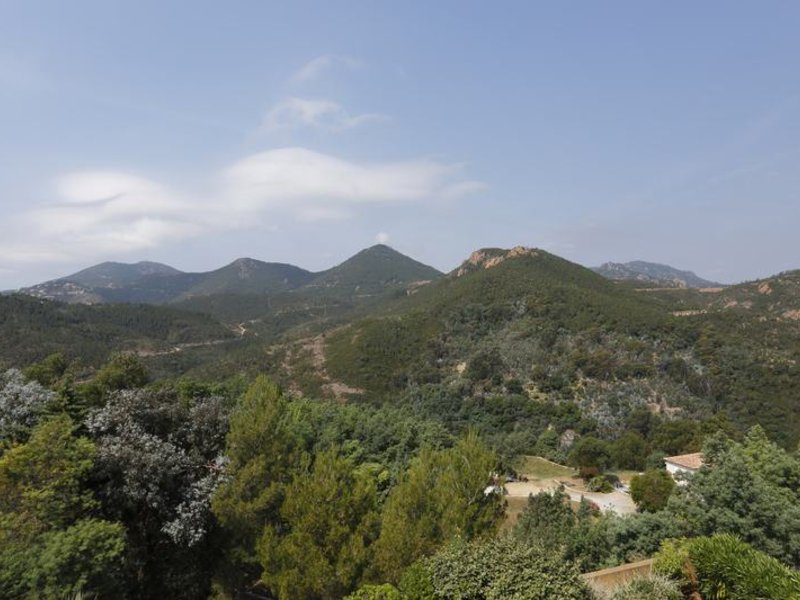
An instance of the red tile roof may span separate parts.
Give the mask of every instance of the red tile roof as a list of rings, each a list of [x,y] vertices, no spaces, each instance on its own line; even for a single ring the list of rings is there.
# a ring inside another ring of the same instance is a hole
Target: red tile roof
[[[664,461],[687,469],[696,470],[703,466],[703,461],[702,452],[688,454],[669,457],[664,458]]]

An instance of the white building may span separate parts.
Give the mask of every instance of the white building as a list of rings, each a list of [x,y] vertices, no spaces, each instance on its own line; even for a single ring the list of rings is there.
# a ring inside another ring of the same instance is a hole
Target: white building
[[[685,484],[686,476],[696,473],[703,465],[703,458],[701,453],[693,453],[689,454],[667,457],[664,460],[667,470],[674,479],[681,485]]]

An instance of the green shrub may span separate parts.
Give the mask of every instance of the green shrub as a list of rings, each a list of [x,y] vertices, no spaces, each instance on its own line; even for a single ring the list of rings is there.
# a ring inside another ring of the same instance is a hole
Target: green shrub
[[[444,599],[457,598],[463,600],[548,600],[555,598],[562,600],[589,600],[591,595],[573,563],[564,560],[556,553],[546,551],[535,545],[524,544],[509,535],[484,542],[474,542],[469,544],[458,539],[430,559],[429,566],[431,571],[435,597]]]
[[[793,570],[730,534],[718,534],[710,537],[704,537],[676,542],[666,543],[656,557],[654,565],[656,571],[683,580],[685,589],[691,593],[696,592],[707,600],[800,600],[800,572]]]
[[[346,600],[401,600],[403,597],[397,589],[390,584],[382,584],[378,585],[365,585],[361,587],[355,592],[344,599]]]
[[[404,600],[434,600],[434,591],[431,572],[425,561],[417,561],[407,568],[402,575],[398,586]]]
[[[607,599],[609,600],[681,600],[683,597],[678,582],[665,576],[657,574],[652,574],[645,577],[638,577],[627,582],[614,590]]]
[[[613,486],[605,476],[601,475],[594,477],[588,482],[587,487],[588,491],[593,492],[608,493],[613,491]]]
[[[659,470],[648,470],[644,474],[635,476],[631,479],[630,488],[631,497],[636,504],[639,510],[645,512],[654,512],[660,510],[665,507],[669,498],[676,486],[676,485],[670,474],[665,471]]]

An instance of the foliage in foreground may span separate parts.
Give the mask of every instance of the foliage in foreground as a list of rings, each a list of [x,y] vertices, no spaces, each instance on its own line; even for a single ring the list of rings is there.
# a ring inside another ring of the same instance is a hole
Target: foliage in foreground
[[[561,488],[552,492],[543,491],[538,494],[529,496],[528,503],[513,530],[514,537],[522,543],[529,545],[537,545],[553,556],[559,556],[565,561],[575,563],[582,572],[604,567],[610,551],[607,536],[607,530],[605,520],[597,519],[587,500],[582,501],[577,511],[572,511],[569,495]]]
[[[14,447],[0,457],[0,597],[11,598],[42,595],[48,597],[83,590],[114,596],[122,593],[119,578],[125,541],[124,529],[118,524],[94,518],[100,505],[83,485],[89,474],[96,449],[89,439],[72,437],[73,424],[68,416],[48,419],[37,427],[26,444]]]
[[[340,456],[337,448],[332,448],[317,455],[312,469],[297,475],[287,489],[280,511],[281,523],[266,528],[258,546],[258,553],[263,569],[262,580],[282,598],[337,598],[355,587],[361,579],[370,559],[368,548],[377,536],[379,523],[375,482],[367,472],[355,470],[351,461]]]
[[[656,556],[654,566],[657,571],[681,580],[684,588],[688,593],[699,593],[702,598],[710,600],[797,600],[800,596],[800,572],[793,570],[730,534],[718,534],[713,536],[667,542]]]
[[[683,598],[678,582],[670,578],[660,574],[651,574],[645,577],[637,577],[623,584],[615,589],[608,596],[608,600],[682,600]]]
[[[213,510],[227,534],[226,557],[218,575],[221,585],[232,594],[253,589],[254,582],[281,598],[340,598],[370,576],[396,582],[407,565],[432,553],[453,536],[477,537],[492,530],[503,512],[499,496],[483,493],[498,460],[476,435],[470,433],[449,449],[422,448],[390,492],[379,512],[375,464],[359,463],[345,455],[347,445],[316,448],[308,444],[308,422],[298,418],[304,405],[291,402],[271,383],[261,378],[250,387],[232,416],[226,451],[229,461],[226,478],[213,497]]]
[[[524,544],[509,536],[504,536],[485,542],[466,543],[457,539],[427,562],[436,599],[461,598],[465,600],[548,600],[554,598],[565,600],[588,600],[591,596],[587,587],[580,578],[577,568],[572,564],[535,545]]]
[[[431,555],[446,541],[457,535],[470,539],[493,531],[502,515],[502,508],[499,497],[495,494],[485,495],[484,490],[497,463],[497,458],[482,442],[473,431],[450,449],[439,451],[423,449],[390,494],[383,511],[380,536],[374,547],[376,569],[383,577],[396,582],[403,570],[419,558]]]

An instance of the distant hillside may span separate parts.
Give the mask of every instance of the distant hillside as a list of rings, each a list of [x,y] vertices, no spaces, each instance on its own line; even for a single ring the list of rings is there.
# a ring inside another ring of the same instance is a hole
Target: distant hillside
[[[218,295],[275,295],[295,291],[301,296],[323,296],[340,300],[375,297],[396,290],[404,290],[408,285],[424,283],[440,277],[441,273],[384,245],[378,245],[362,251],[341,264],[320,273],[314,273],[289,264],[264,262],[250,258],[241,258],[226,266],[210,272],[184,273],[157,263],[104,263],[69,276],[20,290],[23,294],[70,303],[93,304],[109,302],[162,304]]]
[[[230,325],[270,340],[294,328],[322,327],[326,324],[340,323],[377,309],[384,304],[393,302],[441,277],[441,273],[386,246],[379,245],[362,251],[334,268],[313,275],[309,282],[296,288],[262,294],[248,293],[216,293],[208,295],[186,295],[183,300],[176,302],[175,306],[208,314]]]
[[[141,261],[133,264],[114,262],[105,262],[78,272],[62,279],[88,287],[105,288],[117,288],[126,286],[144,277],[152,275],[175,275],[182,272],[170,266],[155,262]]]
[[[306,287],[312,289],[334,291],[339,295],[343,294],[368,296],[382,293],[388,289],[408,286],[415,283],[426,283],[441,277],[442,273],[431,267],[408,257],[385,245],[379,244],[363,250],[340,264],[328,270],[316,274],[313,279]]]
[[[21,289],[19,292],[31,296],[70,303],[93,304],[104,302],[113,294],[113,290],[124,289],[149,276],[173,276],[182,273],[172,267],[159,263],[143,261],[134,263],[105,262],[64,277]]]
[[[625,263],[608,262],[598,267],[592,267],[593,271],[609,279],[616,280],[627,280],[639,282],[648,287],[652,286],[660,287],[699,288],[719,287],[721,284],[701,278],[691,271],[680,270],[667,265],[642,261],[633,261]]]
[[[742,311],[751,313],[761,317],[771,317],[779,320],[792,321],[800,321],[800,270],[791,270],[771,277],[727,287],[719,294],[713,296],[709,308],[720,310]]]
[[[55,352],[61,352],[72,358],[78,358],[85,364],[96,364],[105,360],[111,351],[134,351],[148,353],[168,351],[185,344],[196,345],[235,339],[231,331],[207,316],[165,307],[138,305],[104,305],[92,306],[64,304],[17,294],[0,298],[0,368],[26,365]]]
[[[201,274],[196,282],[179,296],[175,300],[197,296],[205,296],[215,294],[235,293],[242,294],[255,294],[276,293],[297,288],[310,281],[314,277],[311,272],[289,264],[264,262],[249,258],[240,258],[228,265],[217,270]]]

